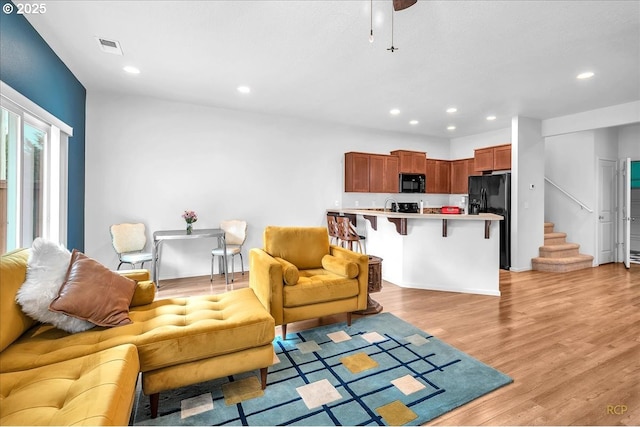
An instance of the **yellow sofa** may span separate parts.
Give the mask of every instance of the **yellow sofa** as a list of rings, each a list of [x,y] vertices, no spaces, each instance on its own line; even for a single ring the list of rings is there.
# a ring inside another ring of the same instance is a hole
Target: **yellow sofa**
[[[286,227],[268,226],[264,232],[264,249],[253,248],[250,252],[250,286],[275,320],[275,325],[282,325],[282,336],[286,340],[286,327],[288,323],[341,313],[347,313],[347,323],[351,324],[351,312],[365,309],[367,305],[368,279],[368,256],[361,254],[330,244],[327,229],[323,227]]]
[[[26,278],[28,251],[23,249],[2,255],[0,293],[0,414],[1,424],[72,424],[78,422],[76,418],[59,414],[54,417],[40,418],[39,414],[42,395],[30,393],[21,403],[8,399],[17,392],[11,384],[21,388],[20,378],[41,378],[71,367],[80,358],[89,357],[81,362],[86,364],[96,360],[94,352],[105,358],[122,359],[120,352],[127,350],[127,369],[142,373],[142,391],[151,397],[152,418],[157,415],[159,392],[243,372],[260,369],[263,387],[265,387],[267,370],[273,360],[274,320],[256,297],[253,291],[247,288],[216,295],[160,300],[155,301],[155,287],[146,270],[135,270],[127,275],[138,282],[129,313],[132,324],[110,328],[97,327],[71,335],[50,325],[37,323],[23,313],[15,300],[16,293]],[[126,402],[117,402],[118,418],[106,419],[87,418],[86,424],[120,424],[129,417],[133,400],[133,387],[128,387],[120,391]],[[17,405],[32,408],[27,418],[3,418]],[[130,376],[115,372],[118,384],[131,382]],[[87,414],[91,414],[92,405],[80,405]],[[58,412],[62,411],[67,401],[58,401]],[[88,389],[93,385],[89,379],[85,385]],[[96,381],[106,380],[97,376]]]

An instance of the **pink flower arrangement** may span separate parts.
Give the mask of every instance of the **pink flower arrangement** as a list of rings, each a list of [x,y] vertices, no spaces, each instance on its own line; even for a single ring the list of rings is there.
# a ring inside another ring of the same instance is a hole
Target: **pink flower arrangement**
[[[182,215],[182,217],[186,222],[187,224],[191,224],[197,221],[198,218],[196,213],[194,211],[186,210],[185,211]]]

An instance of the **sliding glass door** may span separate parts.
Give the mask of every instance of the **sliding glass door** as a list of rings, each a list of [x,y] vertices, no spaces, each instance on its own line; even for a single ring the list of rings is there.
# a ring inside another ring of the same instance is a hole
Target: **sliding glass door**
[[[48,237],[53,227],[49,223],[52,207],[59,205],[59,199],[52,203],[51,195],[60,193],[52,190],[60,186],[60,182],[54,182],[51,177],[60,175],[59,171],[52,174],[52,167],[58,166],[60,162],[54,162],[51,155],[51,133],[55,128],[22,111],[2,105],[0,116],[0,252],[3,253],[19,247],[29,247],[36,237],[41,236]]]

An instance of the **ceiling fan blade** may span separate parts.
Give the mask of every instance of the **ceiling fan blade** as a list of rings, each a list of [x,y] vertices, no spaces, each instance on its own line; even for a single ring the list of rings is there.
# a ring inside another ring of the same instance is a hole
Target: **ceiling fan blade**
[[[395,11],[398,11],[403,10],[413,5],[418,1],[416,0],[393,0],[393,7]]]

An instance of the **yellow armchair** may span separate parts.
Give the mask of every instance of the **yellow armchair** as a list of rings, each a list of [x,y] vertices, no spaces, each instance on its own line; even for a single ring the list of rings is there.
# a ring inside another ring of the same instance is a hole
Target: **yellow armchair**
[[[286,325],[293,322],[347,312],[347,323],[351,325],[351,312],[365,309],[367,305],[368,279],[368,256],[361,254],[330,244],[327,229],[323,227],[286,227],[268,226],[264,232],[264,249],[254,248],[250,250],[250,286],[259,299],[275,319],[275,325],[282,325],[282,336],[286,340]]]

